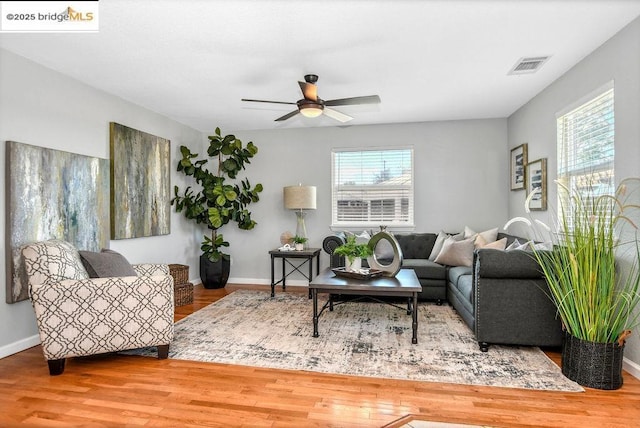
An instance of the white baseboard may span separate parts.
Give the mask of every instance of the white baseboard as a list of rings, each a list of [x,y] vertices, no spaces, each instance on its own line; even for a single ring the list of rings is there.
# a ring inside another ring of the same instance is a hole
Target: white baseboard
[[[266,279],[248,278],[243,278],[235,277],[233,278],[229,278],[228,283],[233,284],[248,284],[267,285],[271,284],[270,280]],[[294,286],[303,286],[307,287],[309,281],[305,280],[287,279],[286,284]],[[281,287],[283,285],[278,283],[277,287]]]
[[[623,358],[623,369],[633,376],[638,379],[640,379],[640,364],[638,364],[626,358]]]
[[[38,335],[33,335],[33,336],[14,342],[4,346],[0,347],[0,358],[6,357],[40,344],[40,339]]]

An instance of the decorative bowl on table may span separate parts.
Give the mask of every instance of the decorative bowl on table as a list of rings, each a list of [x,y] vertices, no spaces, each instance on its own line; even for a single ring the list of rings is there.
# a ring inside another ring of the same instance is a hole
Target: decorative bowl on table
[[[371,279],[382,276],[384,272],[380,270],[372,269],[366,269],[366,268],[355,270],[356,271],[349,270],[345,267],[340,267],[338,268],[333,268],[332,271],[336,276],[348,278],[366,280]]]

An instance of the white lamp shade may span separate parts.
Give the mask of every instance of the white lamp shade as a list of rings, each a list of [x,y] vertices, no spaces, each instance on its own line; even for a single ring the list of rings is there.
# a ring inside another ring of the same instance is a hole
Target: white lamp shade
[[[285,208],[290,209],[316,209],[316,186],[300,186],[292,186],[284,187],[283,191]]]

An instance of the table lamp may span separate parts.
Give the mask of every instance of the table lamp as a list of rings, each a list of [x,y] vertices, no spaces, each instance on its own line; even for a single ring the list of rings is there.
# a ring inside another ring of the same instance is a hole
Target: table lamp
[[[297,221],[296,235],[302,237],[307,238],[306,228],[304,218],[306,214],[303,210],[316,209],[316,186],[303,186],[300,184],[297,186],[289,186],[283,188],[284,204],[285,208],[295,210]],[[305,242],[305,248],[307,248],[307,244]]]

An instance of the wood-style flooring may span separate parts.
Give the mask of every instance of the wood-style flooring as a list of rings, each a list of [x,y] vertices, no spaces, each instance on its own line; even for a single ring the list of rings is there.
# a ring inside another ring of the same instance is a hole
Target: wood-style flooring
[[[640,381],[625,373],[623,388],[616,391],[587,390],[583,393],[567,393],[367,378],[238,366],[112,354],[68,360],[64,375],[49,377],[47,365],[38,346],[0,360],[0,427],[24,426],[63,427],[76,426],[223,427],[398,427],[414,419],[506,427],[623,427],[640,426]],[[196,285],[194,304],[176,308],[176,319],[180,319],[239,288],[267,289],[267,286],[227,286],[224,290],[208,290]],[[559,360],[558,352],[547,352],[555,362]],[[288,288],[287,292],[307,292],[294,288]]]

